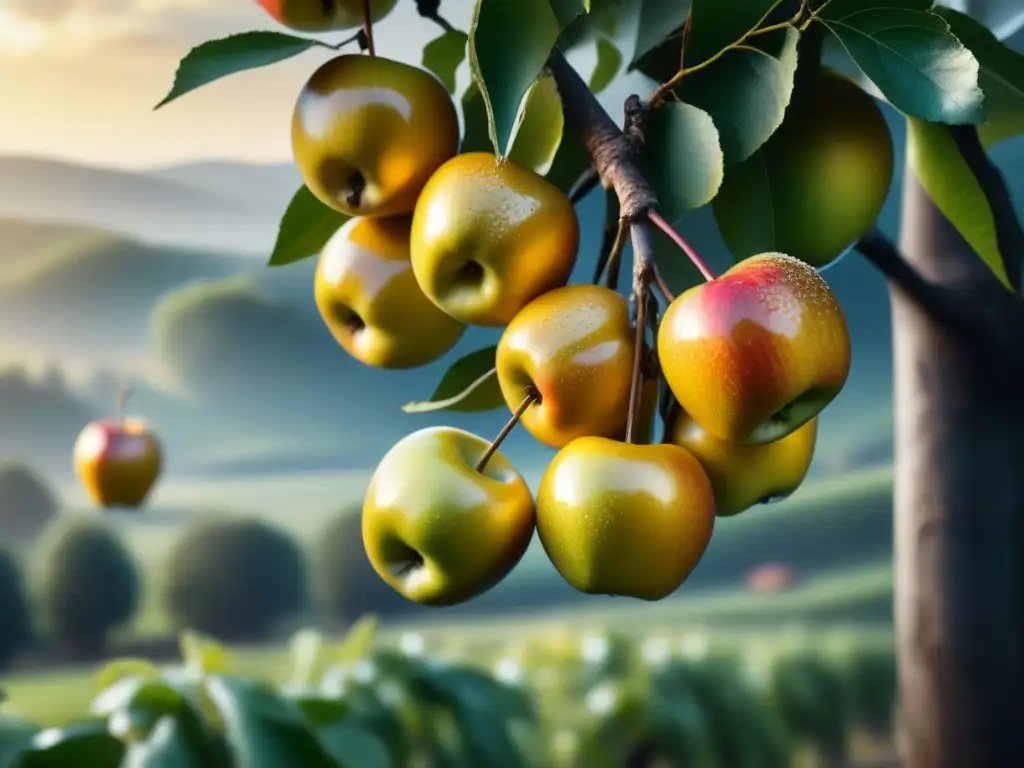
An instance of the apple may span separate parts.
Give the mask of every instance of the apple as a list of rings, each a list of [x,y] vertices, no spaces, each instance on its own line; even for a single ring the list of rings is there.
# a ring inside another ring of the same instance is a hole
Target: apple
[[[811,420],[837,396],[847,380],[851,362],[851,346],[845,315],[827,283],[813,267],[798,259],[780,253],[765,253],[743,260],[716,279],[691,288],[676,298],[666,310],[658,332],[658,355],[665,379],[683,410],[712,435],[727,441],[756,444],[778,441]]]
[[[449,427],[428,427],[408,435],[393,446],[376,467],[365,496],[362,514],[363,540],[369,560],[382,579],[410,601],[431,606],[452,605],[469,600],[496,585],[515,567],[527,550],[535,529],[534,499],[524,479],[498,450],[492,455],[481,472],[476,467],[489,448],[489,441],[465,431]]]

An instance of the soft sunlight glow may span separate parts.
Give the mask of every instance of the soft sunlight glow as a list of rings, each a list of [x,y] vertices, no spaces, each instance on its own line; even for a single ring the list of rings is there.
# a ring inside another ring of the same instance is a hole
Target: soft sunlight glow
[[[28,55],[42,48],[48,37],[48,32],[44,24],[32,20],[26,19],[9,9],[0,7],[0,52],[18,56]]]

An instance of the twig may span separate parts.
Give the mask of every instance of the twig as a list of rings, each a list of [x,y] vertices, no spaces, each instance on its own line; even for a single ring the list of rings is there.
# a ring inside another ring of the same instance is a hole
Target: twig
[[[653,275],[654,281],[660,292],[669,304],[676,298],[664,278],[657,264],[653,264]]]
[[[716,275],[696,251],[675,228],[655,211],[651,209],[648,213],[649,220],[678,245],[701,273],[709,281],[716,279]]]
[[[516,410],[491,443],[479,461],[476,467],[476,472],[483,472],[489,461],[497,451],[505,439],[518,423],[528,408],[541,400],[539,393],[531,386],[527,386],[526,395]]]
[[[744,43],[752,37],[783,29],[789,27],[798,26],[807,7],[807,3],[802,3],[800,10],[792,19],[772,25],[761,27],[778,5],[776,1],[766,11],[755,26],[734,43],[724,48],[708,58],[692,67],[686,68],[681,65],[678,71],[668,80],[657,87],[647,99],[647,103],[652,106],[656,106],[666,99],[668,95],[684,78],[709,66],[714,63],[731,50]]]
[[[440,0],[416,0],[416,6],[419,16],[435,23],[447,32],[452,32],[457,31],[455,27],[439,14]]]
[[[976,127],[971,125],[949,126],[953,138],[965,161],[977,180],[993,214],[998,248],[1011,284],[1016,291],[1021,291],[1022,275],[1022,265],[1024,261],[1024,229],[1018,217],[1004,177],[988,156],[981,143]]]
[[[621,217],[618,221],[616,236],[609,254],[609,258],[606,270],[606,277],[605,286],[613,290],[617,290],[620,276],[621,262],[622,253],[629,234],[629,222]]]
[[[368,52],[371,57],[376,57],[373,30],[373,23],[372,8],[373,0],[363,0],[364,20],[363,28],[365,32]]]
[[[548,66],[555,79],[563,104],[563,108],[569,128],[580,137],[587,149],[603,186],[614,190],[620,202],[620,215],[630,220],[640,217],[657,205],[656,195],[636,164],[636,153],[634,147],[596,99],[585,82],[559,51],[555,50],[548,59]]]
[[[588,195],[592,190],[598,186],[600,179],[598,172],[591,165],[583,172],[570,189],[568,195],[572,203],[575,205]]]
[[[606,190],[605,195],[605,211],[602,242],[594,272],[592,283],[599,284],[605,272],[612,253],[619,229],[619,209],[618,200],[614,193]]]
[[[626,443],[633,443],[635,425],[639,415],[644,369],[644,355],[647,324],[647,308],[648,292],[653,270],[653,246],[650,228],[646,222],[634,222],[630,227],[630,232],[634,255],[633,278],[633,291],[636,307],[636,328],[634,356],[625,438]]]

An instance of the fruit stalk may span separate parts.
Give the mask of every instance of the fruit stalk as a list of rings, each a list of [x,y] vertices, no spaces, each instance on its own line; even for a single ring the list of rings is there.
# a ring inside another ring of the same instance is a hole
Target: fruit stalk
[[[608,260],[604,270],[605,286],[613,290],[616,290],[619,280],[621,257],[627,238],[629,229],[628,222],[624,219],[619,218],[615,237],[608,255]]]
[[[643,374],[643,368],[647,319],[647,306],[648,292],[653,270],[653,247],[648,226],[641,222],[635,222],[630,226],[634,255],[633,278],[633,289],[636,305],[636,332],[629,404],[625,436],[625,443],[633,443],[635,425],[639,415]]]
[[[540,401],[540,396],[537,390],[532,387],[527,387],[525,397],[510,418],[490,444],[476,466],[476,472],[483,472],[491,458],[497,451],[506,437],[518,423],[528,408],[533,404]]]
[[[370,56],[376,57],[373,31],[372,0],[363,0],[364,16],[364,30],[367,43],[367,49]]]
[[[695,250],[676,229],[653,209],[648,212],[648,219],[679,246],[708,282],[716,278],[715,274]]]
[[[117,422],[122,422],[124,419],[127,402],[130,398],[132,394],[132,389],[126,385],[118,391],[116,398],[116,405],[115,414]]]

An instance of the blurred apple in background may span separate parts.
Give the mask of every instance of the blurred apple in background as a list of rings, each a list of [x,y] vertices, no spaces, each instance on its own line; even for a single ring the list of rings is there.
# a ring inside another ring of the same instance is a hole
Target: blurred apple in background
[[[144,502],[160,474],[162,467],[162,449],[156,437],[140,419],[124,418],[124,407],[131,392],[125,388],[118,395],[118,412],[116,418],[93,421],[80,432],[74,447],[74,464],[76,473],[91,499],[101,507],[138,507]]]

